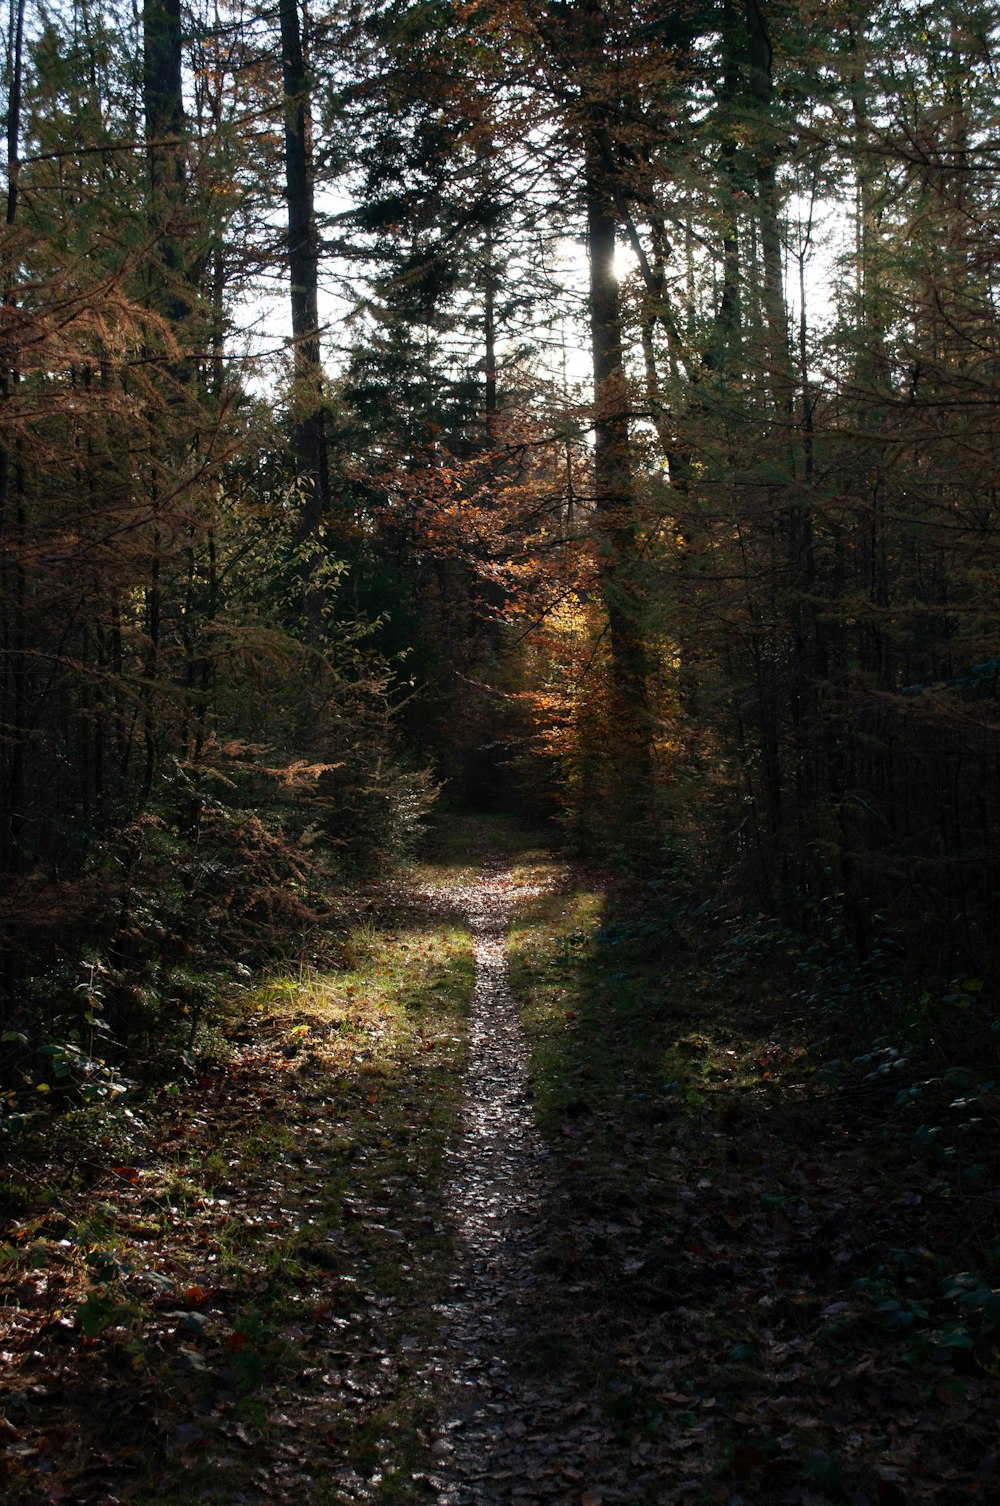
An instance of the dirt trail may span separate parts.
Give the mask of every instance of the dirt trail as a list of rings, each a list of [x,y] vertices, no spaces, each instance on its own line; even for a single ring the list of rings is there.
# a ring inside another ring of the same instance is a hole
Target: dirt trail
[[[547,1235],[553,1192],[545,1149],[535,1126],[529,1085],[527,1044],[508,983],[506,930],[515,902],[541,892],[539,886],[515,885],[503,857],[487,847],[481,881],[447,893],[447,903],[463,911],[473,934],[476,964],[464,1132],[453,1152],[448,1202],[458,1237],[458,1264],[452,1280],[453,1299],[441,1308],[443,1349],[429,1369],[446,1380],[446,1400],[432,1452],[435,1468],[428,1480],[440,1506],[499,1506],[503,1503],[580,1501],[580,1481],[594,1477],[583,1461],[602,1444],[602,1430],[583,1426],[572,1393],[537,1380],[527,1384],[510,1360],[538,1308],[534,1257]]]
[[[978,1273],[996,1268],[995,1082],[964,1067],[938,1075],[939,1051],[872,1071],[887,1052],[857,1058],[832,1085],[803,1066],[827,1005],[804,1017],[769,952],[728,959],[717,943],[651,935],[641,915],[617,945],[600,896],[541,861],[525,883],[488,847],[475,877],[423,891],[386,884],[371,955],[351,969],[247,995],[199,1060],[198,1075],[102,1120],[119,1139],[85,1139],[66,1169],[67,1128],[59,1117],[21,1153],[22,1208],[0,1229],[1,1493],[6,1502],[100,1506],[402,1501],[451,1506],[871,1505],[997,1501],[995,1292]],[[537,1133],[526,1043],[508,981],[506,928],[518,904],[539,899],[518,922],[524,1017],[545,1058],[538,1079],[553,1139]],[[467,1053],[465,1022],[471,972],[462,918],[471,929],[477,970]],[[932,1159],[913,1130],[928,1123],[945,1147]],[[921,1099],[909,1121],[900,1107],[900,1083]]]

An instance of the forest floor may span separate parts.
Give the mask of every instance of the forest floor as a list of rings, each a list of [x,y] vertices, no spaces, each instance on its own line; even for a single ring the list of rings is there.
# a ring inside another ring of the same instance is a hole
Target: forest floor
[[[432,860],[359,896],[334,967],[305,966],[234,986],[173,1081],[37,1121],[13,1147],[0,1254],[0,1489],[6,1502],[106,1506],[388,1502],[467,1506],[850,1502],[854,1506],[999,1501],[1000,1231],[997,1218],[998,1032],[977,978],[922,995],[850,972],[834,950],[802,956],[772,928],[724,921],[709,905],[623,895],[602,876],[571,868],[507,824],[442,827]]]

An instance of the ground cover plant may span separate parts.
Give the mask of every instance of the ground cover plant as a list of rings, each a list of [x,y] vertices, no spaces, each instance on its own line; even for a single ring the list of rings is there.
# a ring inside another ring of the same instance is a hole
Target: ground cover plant
[[[33,1139],[13,1148],[2,1240],[4,1499],[149,1503],[282,1499],[332,1500],[355,1471],[392,1473],[418,1445],[416,1429],[428,1399],[411,1357],[423,1340],[449,1247],[440,1211],[441,1155],[455,1124],[472,972],[468,936],[458,922],[417,912],[399,888],[371,896],[368,916],[345,934],[337,966],[281,969],[229,992],[196,1038],[187,1077],[128,1095],[102,1113],[85,1109],[35,1128]]]
[[[488,1418],[495,1485],[475,1485],[483,1501],[571,1502],[573,1506],[658,1506],[662,1503],[989,1502],[1000,1484],[994,1432],[1000,1319],[998,1307],[996,1033],[989,991],[970,975],[931,991],[907,983],[897,960],[854,971],[833,947],[821,958],[774,922],[740,920],[694,897],[678,900],[552,855],[544,839],[500,818],[472,823],[444,817],[423,865],[365,888],[326,965],[284,967],[229,988],[199,1024],[187,1073],[38,1124],[12,1154],[2,1241],[4,1485],[7,1499],[101,1506],[274,1501],[416,1503],[450,1497],[449,1465],[468,1420],[452,1391],[447,1326],[465,1271],[449,1158],[459,1140],[473,952],[452,896],[475,890],[484,850],[492,853],[511,906],[510,979],[530,1047],[530,1103],[542,1136],[543,1195],[508,1312],[502,1258],[496,1269],[503,1313],[494,1351],[471,1355]]]
[[[1000,1344],[1000,1248],[995,1189],[998,1155],[997,1032],[978,980],[960,980],[933,999],[897,979],[887,987],[866,1039],[857,1033],[867,975],[847,989],[836,967],[803,970],[800,944],[773,926],[724,924],[708,905],[641,905],[604,885],[538,899],[512,936],[513,976],[533,1044],[539,1116],[559,1165],[557,1208],[543,1257],[545,1322],[524,1337],[524,1365],[563,1368],[618,1426],[623,1476],[644,1478],[637,1500],[895,1502],[994,1499],[998,1486],[995,1422]]]

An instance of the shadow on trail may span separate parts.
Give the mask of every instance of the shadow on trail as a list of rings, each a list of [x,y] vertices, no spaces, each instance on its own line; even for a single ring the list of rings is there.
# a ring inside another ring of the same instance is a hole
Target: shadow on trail
[[[729,970],[684,918],[608,917],[601,888],[508,840],[514,869],[493,849],[473,867],[467,830],[423,877],[423,889],[382,884],[370,921],[346,938],[340,967],[271,982],[244,999],[191,1081],[147,1099],[124,1141],[95,1142],[86,1180],[46,1162],[44,1198],[10,1221],[4,1253],[5,1499],[91,1506],[257,1506],[438,1501],[439,1506],[667,1506],[674,1502],[753,1506],[883,1506],[999,1499],[995,1437],[996,1330],[976,1285],[997,1235],[995,1183],[967,1181],[959,1158],[920,1159],[898,1107],[899,1080],[824,1082],[806,1053],[815,1024],[787,1007],[778,975],[758,960]],[[968,1114],[947,1082],[923,1097],[920,1114]],[[983,1089],[976,1154],[985,1163],[991,1099]],[[474,964],[475,999],[466,1057],[465,1021]]]
[[[608,925],[599,895],[538,897],[514,934],[512,976],[534,1046],[534,1083],[539,1120],[550,1147],[545,1205],[539,1210],[528,1294],[510,1338],[517,1404],[500,1459],[509,1472],[507,1489],[479,1500],[606,1503],[850,1501],[859,1505],[996,1497],[989,1344],[965,1351],[948,1341],[956,1304],[942,1301],[942,1261],[973,1264],[978,1257],[947,1186],[935,1186],[892,1117],[895,1086],[842,1094],[817,1078],[808,1059],[808,1022],[787,1008],[777,976],[711,969],[711,947],[670,921],[633,916]]]

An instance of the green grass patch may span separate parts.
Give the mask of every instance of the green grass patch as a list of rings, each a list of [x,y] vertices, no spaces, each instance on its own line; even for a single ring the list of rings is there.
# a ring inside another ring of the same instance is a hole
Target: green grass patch
[[[423,843],[422,857],[414,869],[415,883],[430,888],[473,882],[480,875],[484,853],[491,849],[509,860],[515,881],[528,881],[533,872],[551,873],[553,859],[550,849],[540,841],[538,832],[526,827],[515,818],[494,813],[457,815],[445,811],[430,821]]]
[[[765,1103],[770,1082],[796,1074],[806,1054],[802,1039],[786,1040],[783,1032],[759,1028],[768,1022],[742,1014],[727,1000],[725,987],[698,963],[670,916],[629,925],[610,918],[607,894],[596,891],[546,894],[528,905],[511,932],[511,982],[523,1005],[523,1018],[530,1038],[540,1123],[547,1133],[557,1133],[566,1114],[613,1117],[615,1134],[676,1119],[680,1113]]]

